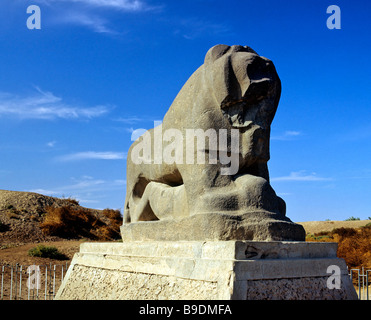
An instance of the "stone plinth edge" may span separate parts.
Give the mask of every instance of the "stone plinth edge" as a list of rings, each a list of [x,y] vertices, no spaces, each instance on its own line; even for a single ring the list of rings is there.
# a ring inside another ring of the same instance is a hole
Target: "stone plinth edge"
[[[357,299],[357,295],[350,281],[344,260],[336,257],[337,243],[321,243],[278,241],[153,241],[134,241],[119,243],[85,243],[80,246],[80,252],[75,255],[64,280],[57,294],[56,299],[102,300],[106,299],[163,300],[218,300],[283,299],[302,300],[325,299]],[[328,267],[336,265],[340,271],[340,289],[331,289],[328,284],[333,273],[327,273]]]

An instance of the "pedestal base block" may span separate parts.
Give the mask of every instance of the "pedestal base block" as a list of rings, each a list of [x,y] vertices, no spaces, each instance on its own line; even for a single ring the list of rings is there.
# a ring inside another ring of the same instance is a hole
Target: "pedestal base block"
[[[88,300],[97,299],[192,300],[222,300],[285,299],[298,300],[329,299],[357,299],[357,295],[350,281],[344,260],[336,257],[337,244],[333,243],[238,241],[179,241],[175,242],[159,241],[135,241],[120,243],[85,243],[81,245],[80,250],[74,257],[55,299],[79,299]]]

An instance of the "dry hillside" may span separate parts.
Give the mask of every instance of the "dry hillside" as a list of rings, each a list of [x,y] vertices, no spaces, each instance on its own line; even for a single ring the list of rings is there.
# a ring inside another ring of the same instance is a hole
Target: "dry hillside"
[[[337,221],[333,220],[335,221],[315,221],[303,222],[299,222],[304,228],[307,234],[308,233],[313,234],[321,232],[325,232],[327,231],[329,232],[337,228],[358,228],[366,225],[370,223],[371,223],[371,221],[369,220],[365,220],[343,221]]]
[[[59,241],[69,239],[78,239],[85,238],[89,239],[108,240],[119,238],[119,227],[122,221],[119,211],[111,210],[98,210],[81,207],[75,199],[63,199],[52,197],[30,192],[23,192],[0,190],[0,247],[10,243],[15,244],[51,241]]]
[[[306,241],[323,242],[338,242],[338,248],[337,255],[345,260],[348,268],[359,268],[363,267],[367,268],[371,268],[371,220],[360,220],[356,221],[317,221],[301,223],[306,231]]]

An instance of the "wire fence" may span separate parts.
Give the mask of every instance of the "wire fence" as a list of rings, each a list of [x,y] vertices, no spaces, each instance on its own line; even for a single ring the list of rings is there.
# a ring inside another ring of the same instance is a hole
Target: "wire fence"
[[[21,265],[17,264],[13,265],[6,265],[0,266],[1,279],[0,288],[0,300],[50,300],[54,299],[58,289],[62,282],[68,268],[68,261],[67,263],[58,265]]]
[[[66,274],[69,264],[67,261],[65,264],[53,265],[21,265],[17,264],[13,265],[6,265],[0,266],[1,277],[0,292],[0,300],[53,300]],[[362,268],[358,269],[353,269],[347,270],[360,300],[371,300],[371,282],[370,278],[371,272],[371,268]]]

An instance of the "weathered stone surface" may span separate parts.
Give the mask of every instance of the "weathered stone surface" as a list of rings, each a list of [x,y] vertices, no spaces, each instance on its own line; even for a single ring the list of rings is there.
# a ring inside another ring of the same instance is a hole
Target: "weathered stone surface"
[[[164,300],[173,300],[178,299],[193,300],[198,299],[205,300],[218,299],[217,286],[215,282],[201,281],[178,278],[171,276],[151,275],[144,273],[127,272],[118,270],[103,269],[80,265],[76,265],[70,277],[68,285],[63,293],[62,298],[67,298],[70,300]]]
[[[202,66],[198,68],[181,89],[165,116],[162,125],[150,130],[136,141],[129,150],[127,161],[127,189],[124,213],[124,225],[121,230],[123,238],[155,240],[192,240],[213,239],[228,240],[243,239],[266,240],[304,240],[305,233],[303,228],[290,222],[286,215],[285,202],[277,196],[270,184],[267,163],[270,157],[269,150],[270,126],[277,108],[281,91],[281,83],[272,61],[259,55],[249,47],[218,45],[208,51]],[[200,143],[198,138],[187,144],[189,131],[202,132],[204,144]],[[175,155],[173,162],[165,161],[163,151],[170,148]],[[137,150],[150,146],[150,152],[146,157]],[[181,135],[181,139],[177,140],[168,133],[177,130]],[[219,135],[226,131],[226,144]],[[158,219],[159,223],[144,224]],[[205,161],[198,161],[200,153]],[[237,162],[236,171],[232,166]],[[209,224],[204,220],[210,218]]]
[[[277,220],[272,213],[264,212],[251,212],[243,214],[207,213],[194,215],[189,217],[185,217],[153,221],[132,223],[121,226],[121,234],[123,241],[135,241],[156,240],[171,241],[188,240],[192,241],[197,240],[203,241],[220,240],[224,241],[233,239],[236,240],[295,241],[302,238],[302,227],[297,224],[293,223],[288,219]]]
[[[345,300],[354,299],[354,296],[350,294],[347,290],[343,289],[333,290],[335,289],[328,289],[326,285],[327,277],[310,277],[306,278],[280,279],[274,279],[254,281],[247,281],[247,287],[246,300]],[[301,291],[297,291],[299,287]],[[280,287],[280,290],[275,289]],[[312,289],[317,288],[317,291]]]
[[[291,299],[295,300],[320,299],[356,299],[357,297],[349,278],[344,260],[336,257],[337,243],[319,243],[267,241],[169,241],[141,242],[123,243],[83,243],[79,253],[75,255],[64,281],[57,294],[56,299],[185,299],[241,300],[260,299]],[[341,289],[328,289],[327,284],[328,275],[327,268],[331,265],[337,265],[341,271]]]

